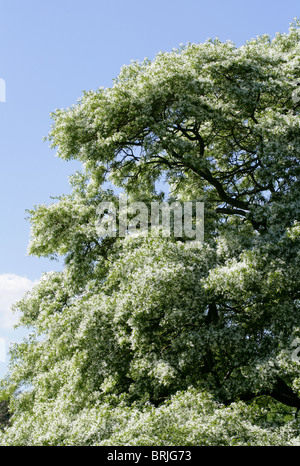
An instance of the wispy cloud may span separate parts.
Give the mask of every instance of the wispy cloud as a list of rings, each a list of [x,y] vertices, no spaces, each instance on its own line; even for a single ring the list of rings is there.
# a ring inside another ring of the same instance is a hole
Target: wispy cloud
[[[32,288],[35,282],[25,277],[14,274],[0,274],[0,328],[6,329],[10,329],[17,323],[18,317],[17,313],[12,311],[11,306],[23,297],[26,292]]]

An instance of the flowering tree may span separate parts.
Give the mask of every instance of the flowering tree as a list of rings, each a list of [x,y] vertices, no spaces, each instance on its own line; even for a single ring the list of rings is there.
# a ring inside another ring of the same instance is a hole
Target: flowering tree
[[[112,87],[85,93],[79,102],[71,108],[53,113],[54,123],[48,138],[64,160],[76,159],[82,161],[82,171],[71,177],[72,193],[47,206],[42,204],[29,211],[32,227],[29,252],[37,256],[64,256],[66,264],[61,272],[45,274],[34,288],[15,306],[21,314],[20,324],[34,330],[30,337],[12,349],[10,371],[3,385],[3,397],[10,397],[13,416],[1,438],[2,444],[173,445],[235,445],[300,444],[297,414],[300,407],[299,345],[300,339],[300,255],[299,197],[300,193],[300,126],[298,90],[300,63],[300,23],[294,23],[287,34],[259,37],[238,48],[232,42],[208,41],[203,44],[190,44],[169,53],[159,53],[152,61],[134,62],[122,68]],[[148,234],[99,236],[97,225],[98,205],[105,201],[117,206],[117,194],[103,188],[108,180],[124,190],[132,201],[141,200],[147,204],[164,198],[156,183],[164,178],[172,191],[166,202],[202,201],[205,207],[205,242],[193,246],[188,238]]]

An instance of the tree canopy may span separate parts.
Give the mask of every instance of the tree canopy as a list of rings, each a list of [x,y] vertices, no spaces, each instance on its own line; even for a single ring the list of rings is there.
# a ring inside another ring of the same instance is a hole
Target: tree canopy
[[[71,177],[72,192],[47,205],[37,205],[29,211],[31,226],[30,255],[65,258],[63,271],[44,274],[38,283],[15,307],[21,314],[19,325],[30,327],[31,335],[12,349],[10,370],[2,385],[2,399],[10,399],[11,413],[10,424],[0,436],[2,444],[83,445],[299,445],[300,364],[300,254],[300,123],[298,89],[300,78],[300,22],[295,22],[287,34],[277,34],[275,38],[264,35],[248,41],[240,48],[230,41],[209,40],[202,44],[190,44],[123,67],[111,87],[86,92],[73,107],[52,112],[53,123],[48,139],[61,159],[82,161],[82,169]],[[118,194],[107,187],[108,180],[125,193],[130,201],[141,201],[148,205],[154,201],[176,202],[199,201],[204,202],[205,238],[201,244],[192,245],[189,238],[154,234],[100,235],[97,227],[99,203],[118,204]],[[166,181],[170,189],[169,195],[161,192],[161,181]]]

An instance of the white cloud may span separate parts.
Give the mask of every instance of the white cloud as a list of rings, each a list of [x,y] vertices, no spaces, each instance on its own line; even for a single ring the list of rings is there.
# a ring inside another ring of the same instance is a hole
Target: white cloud
[[[0,327],[8,329],[13,327],[17,323],[18,319],[17,313],[11,310],[11,306],[23,297],[26,292],[32,288],[35,283],[29,279],[25,277],[14,274],[0,274]]]

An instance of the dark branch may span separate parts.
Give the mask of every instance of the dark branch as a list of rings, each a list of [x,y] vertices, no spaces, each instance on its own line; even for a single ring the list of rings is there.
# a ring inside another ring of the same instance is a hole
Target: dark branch
[[[270,394],[271,397],[284,404],[291,407],[295,407],[300,410],[300,399],[286,383],[280,378],[278,378],[276,384]]]
[[[248,213],[243,210],[239,209],[221,208],[216,208],[216,212],[218,213],[222,213],[232,215],[240,215],[246,217]]]
[[[286,383],[278,376],[276,383],[271,391],[262,391],[256,394],[249,392],[244,393],[239,395],[238,398],[242,401],[250,401],[260,396],[269,396],[281,403],[287,406],[296,408],[300,410],[300,399]],[[229,404],[237,400],[235,399],[231,400],[227,400],[229,401],[225,402]]]

